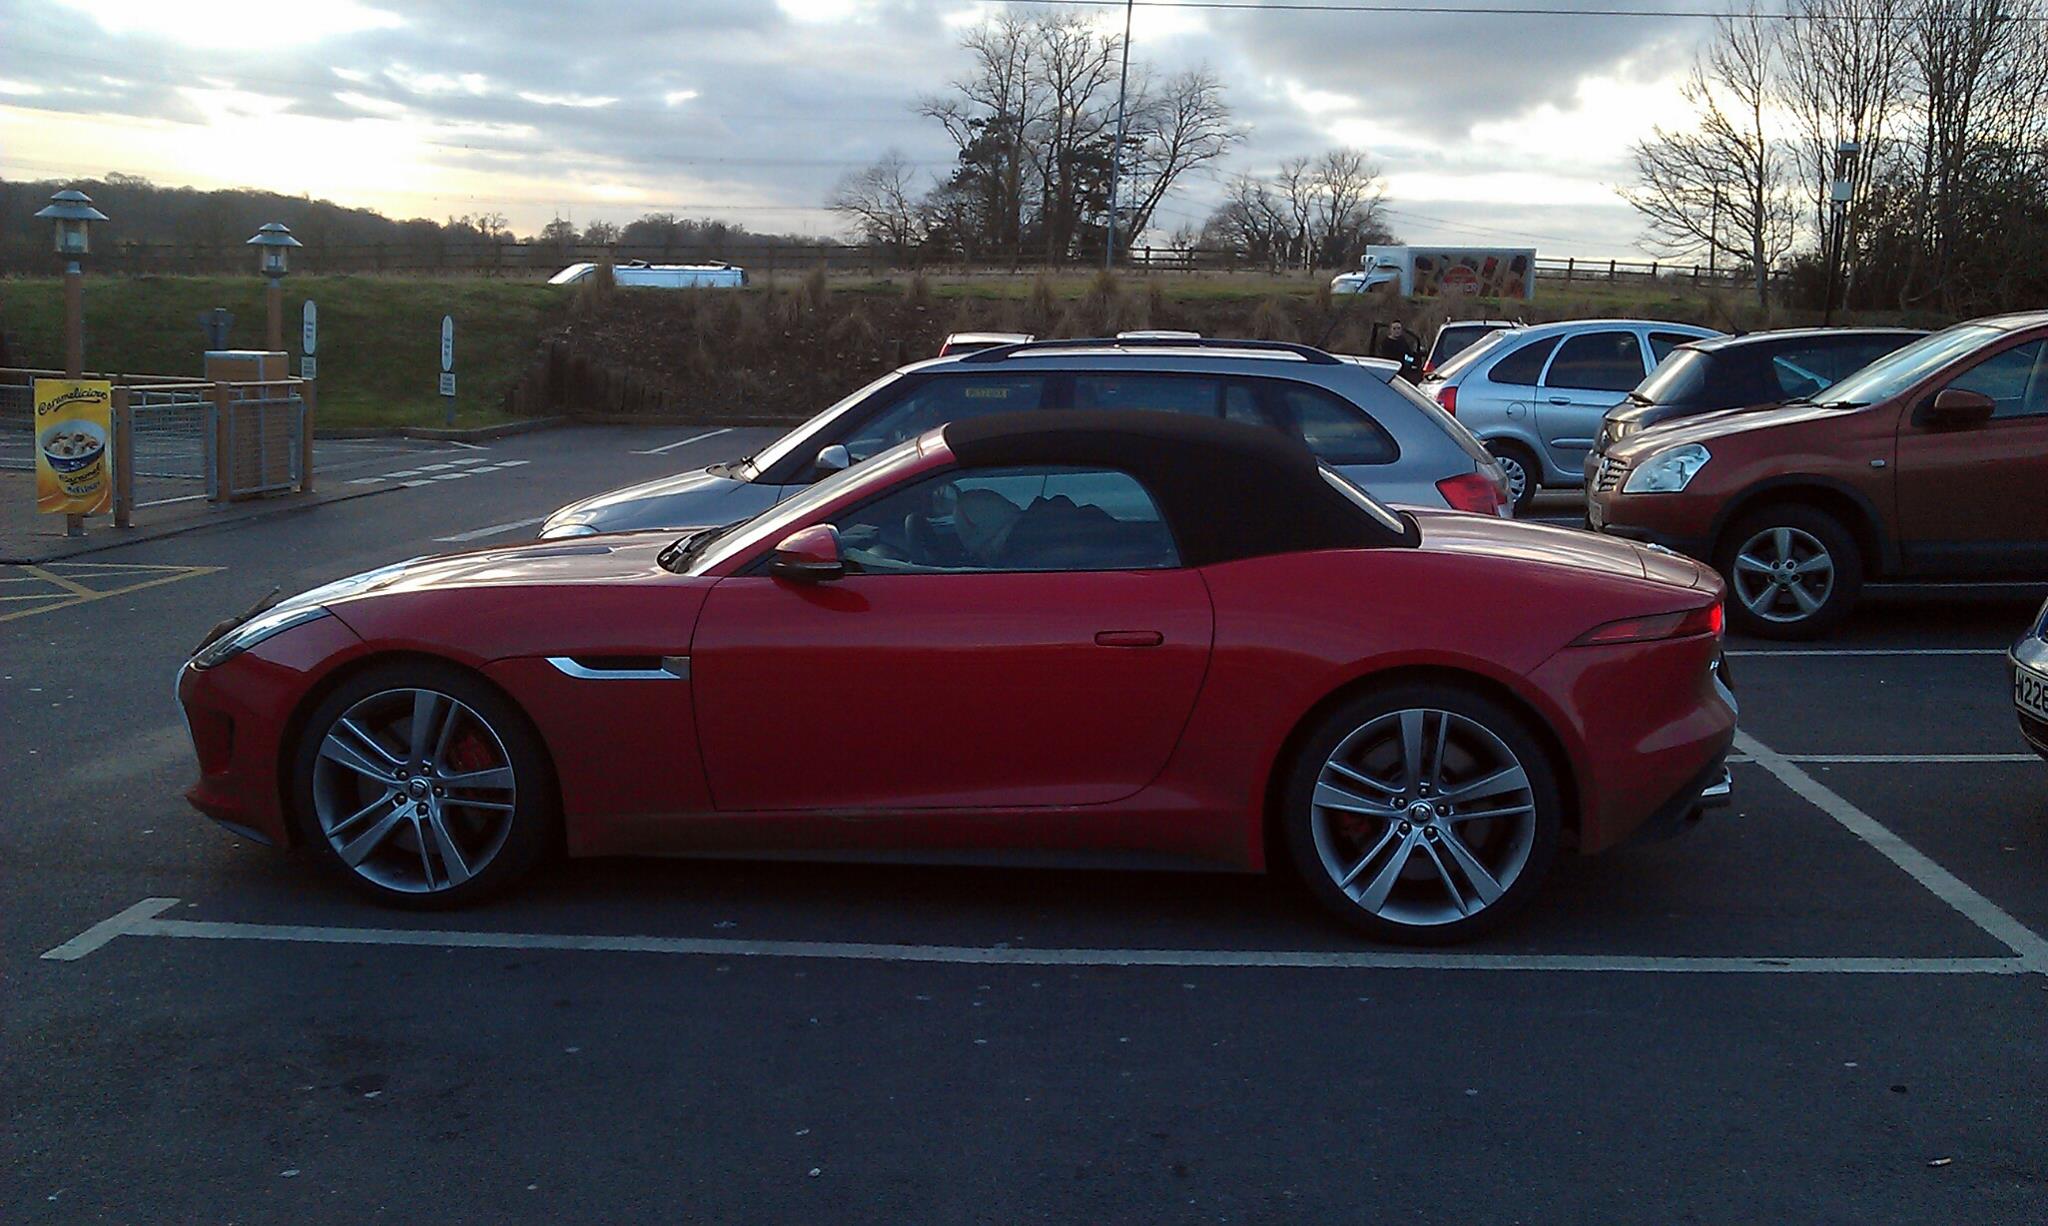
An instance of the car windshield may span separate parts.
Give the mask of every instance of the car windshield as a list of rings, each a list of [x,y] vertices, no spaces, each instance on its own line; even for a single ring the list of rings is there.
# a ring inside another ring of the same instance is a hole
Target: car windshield
[[[864,401],[877,390],[900,377],[900,371],[893,371],[864,386],[776,440],[749,461],[752,475],[768,470],[800,447],[814,440],[822,429]],[[826,443],[820,442],[815,445],[822,447]]]
[[[1697,350],[1681,348],[1673,351],[1629,396],[1636,403],[1681,405],[1699,399],[1705,391],[1713,361],[1709,354]]]
[[[748,520],[720,531],[718,536],[701,546],[685,538],[680,556],[687,561],[686,574],[702,575],[735,555],[750,551],[765,540],[777,539],[816,508],[841,495],[850,485],[872,478],[881,484],[917,459],[919,439],[910,438],[862,463],[832,474]]]
[[[1506,338],[1514,333],[1515,329],[1497,329],[1474,341],[1448,361],[1440,364],[1433,373],[1437,378],[1449,378],[1467,369],[1487,354],[1496,350]]]
[[[1898,394],[1940,368],[2006,334],[2001,329],[1973,324],[1963,324],[1926,336],[1875,361],[1827,390],[1828,402],[1857,406],[1875,403]]]

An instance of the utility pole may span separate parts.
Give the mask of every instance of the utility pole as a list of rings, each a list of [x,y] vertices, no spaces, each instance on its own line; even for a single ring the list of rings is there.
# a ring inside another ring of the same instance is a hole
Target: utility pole
[[[1718,222],[1722,198],[1720,190],[1717,186],[1713,192],[1710,219],[1710,235],[1708,269],[1710,281],[1717,280],[1716,260],[1718,247]]]
[[[1108,218],[1104,265],[1106,271],[1113,266],[1117,235],[1117,221],[1121,152],[1125,138],[1127,107],[1127,96],[1132,18],[1135,0],[1126,0],[1126,23],[1122,47],[1122,60],[1120,80],[1117,127],[1113,145],[1110,173]]]
[[[1828,272],[1823,314],[1823,327],[1831,323],[1846,234],[1847,211],[1852,197],[1857,155],[1860,151],[1860,142],[1843,138],[1837,143],[1835,171],[1830,193],[1832,208],[1832,238],[1828,260]]]

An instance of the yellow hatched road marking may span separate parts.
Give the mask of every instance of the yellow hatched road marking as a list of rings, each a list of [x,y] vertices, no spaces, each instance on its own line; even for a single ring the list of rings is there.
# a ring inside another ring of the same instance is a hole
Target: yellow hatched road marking
[[[46,590],[38,593],[0,597],[4,601],[42,600],[48,603],[0,614],[1,623],[77,606],[150,588],[219,572],[224,567],[110,563],[52,563],[17,567],[21,574],[1,578],[0,582],[33,581],[47,585]],[[97,588],[79,580],[104,581],[142,575],[151,576],[108,588]],[[71,574],[59,573],[59,567]]]

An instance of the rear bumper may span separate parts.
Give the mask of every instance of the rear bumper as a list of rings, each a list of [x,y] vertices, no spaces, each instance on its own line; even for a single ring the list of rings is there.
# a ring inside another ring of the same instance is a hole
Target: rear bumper
[[[1724,757],[1719,757],[1697,776],[1691,780],[1632,832],[1623,845],[1636,846],[1664,841],[1690,831],[1711,811],[1727,807],[1732,803],[1732,777]]]

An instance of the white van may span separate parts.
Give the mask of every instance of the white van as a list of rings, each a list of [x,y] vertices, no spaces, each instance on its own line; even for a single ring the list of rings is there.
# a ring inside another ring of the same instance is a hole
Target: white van
[[[613,274],[617,285],[677,288],[706,287],[740,287],[747,283],[746,271],[741,267],[724,263],[688,265],[654,264],[636,260],[613,265]],[[551,278],[548,284],[559,285],[575,284],[593,275],[599,264],[583,262],[570,265]]]

